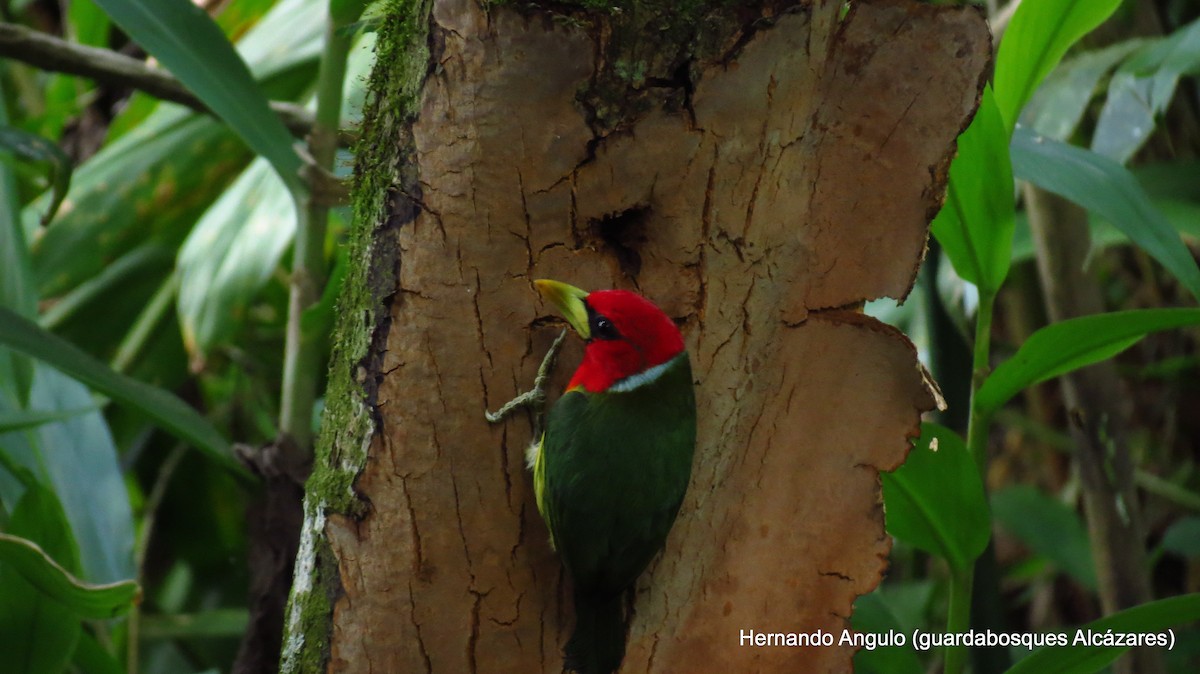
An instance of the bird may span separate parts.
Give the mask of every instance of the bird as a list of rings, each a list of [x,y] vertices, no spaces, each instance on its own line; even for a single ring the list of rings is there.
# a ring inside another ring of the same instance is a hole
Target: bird
[[[548,414],[544,430],[534,437],[527,456],[532,472],[537,507],[573,584],[575,624],[564,651],[564,669],[582,674],[612,674],[624,658],[628,626],[624,608],[625,598],[652,559],[663,549],[688,487],[695,450],[696,404],[690,361],[679,328],[660,308],[638,293],[616,289],[588,292],[561,282],[543,279],[533,282],[542,296],[556,307],[585,344],[582,361]]]

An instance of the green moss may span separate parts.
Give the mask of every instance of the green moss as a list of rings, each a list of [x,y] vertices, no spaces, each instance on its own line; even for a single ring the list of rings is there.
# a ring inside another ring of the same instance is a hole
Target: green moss
[[[350,267],[339,298],[325,408],[311,476],[306,485],[305,520],[295,588],[288,606],[282,672],[323,672],[329,656],[329,640],[333,606],[342,590],[336,559],[324,534],[325,517],[332,513],[361,518],[366,507],[354,491],[354,483],[365,465],[367,448],[376,428],[375,396],[378,371],[389,319],[388,301],[395,291],[398,267],[396,233],[404,221],[389,210],[389,195],[416,188],[415,164],[401,160],[413,152],[409,126],[416,113],[418,97],[430,58],[426,42],[432,0],[385,0],[373,8],[378,33],[376,63],[384,65],[373,70],[356,161],[353,200],[354,222],[348,244]]]

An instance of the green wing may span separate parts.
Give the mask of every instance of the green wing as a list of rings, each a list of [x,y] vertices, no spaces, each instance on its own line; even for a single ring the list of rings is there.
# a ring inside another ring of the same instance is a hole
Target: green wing
[[[547,523],[554,543],[579,589],[602,594],[617,593],[632,584],[663,545],[680,506],[689,481],[695,441],[695,407],[690,366],[686,354],[680,354],[659,379],[628,392],[591,394],[574,390],[563,395],[550,411],[547,430],[533,468],[539,510]]]

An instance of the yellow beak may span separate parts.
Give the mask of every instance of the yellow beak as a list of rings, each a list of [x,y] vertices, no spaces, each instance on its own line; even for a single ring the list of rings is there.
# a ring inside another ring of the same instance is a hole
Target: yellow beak
[[[583,300],[589,293],[583,290],[567,284],[547,279],[534,280],[534,285],[543,297],[557,307],[567,321],[584,340],[591,338],[587,310]]]

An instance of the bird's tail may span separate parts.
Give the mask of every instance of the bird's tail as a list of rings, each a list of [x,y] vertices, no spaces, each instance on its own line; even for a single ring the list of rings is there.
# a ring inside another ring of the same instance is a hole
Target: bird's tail
[[[625,653],[626,628],[622,608],[622,595],[599,596],[576,593],[575,600],[576,625],[565,649],[564,658],[564,670],[586,674],[611,674],[618,669]]]

